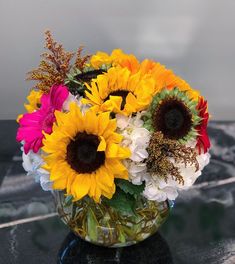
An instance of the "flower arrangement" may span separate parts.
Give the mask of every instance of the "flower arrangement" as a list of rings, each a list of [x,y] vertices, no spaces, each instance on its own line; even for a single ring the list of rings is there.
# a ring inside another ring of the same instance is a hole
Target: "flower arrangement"
[[[186,82],[159,63],[148,59],[141,62],[133,55],[128,55],[117,49],[110,54],[99,52],[93,55],[82,56],[83,47],[79,48],[76,54],[65,51],[61,45],[54,41],[50,32],[46,31],[46,47],[48,51],[42,54],[42,60],[37,68],[28,73],[28,79],[37,81],[27,98],[29,102],[24,106],[28,112],[18,117],[19,127],[16,140],[22,143],[23,161],[23,168],[39,182],[44,190],[59,191],[60,199],[62,194],[64,207],[74,206],[75,210],[69,220],[65,216],[64,221],[80,235],[94,242],[98,239],[93,227],[106,219],[110,227],[110,220],[116,213],[136,218],[142,215],[146,219],[153,213],[159,211],[154,205],[168,204],[177,198],[178,192],[191,186],[201,174],[202,169],[208,164],[210,157],[209,153],[210,143],[207,133],[207,126],[209,117],[207,103],[198,91],[192,89]],[[125,232],[118,227],[118,243],[126,241]],[[152,208],[148,212],[139,210],[142,199]],[[96,217],[92,208],[101,212],[102,217]],[[84,224],[85,211],[89,218],[88,224]],[[83,216],[78,208],[83,208]],[[85,206],[84,201],[90,206]],[[84,223],[79,226],[79,221]]]

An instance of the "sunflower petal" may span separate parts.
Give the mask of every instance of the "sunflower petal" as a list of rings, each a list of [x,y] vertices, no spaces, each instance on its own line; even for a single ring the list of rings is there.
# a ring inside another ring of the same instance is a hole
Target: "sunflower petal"
[[[105,151],[106,149],[106,142],[103,136],[100,136],[100,141],[99,145],[97,149],[97,151]]]
[[[79,174],[81,175],[77,175],[74,181],[72,186],[71,187],[71,193],[74,194],[75,194],[75,199],[78,200],[82,198],[86,195],[88,194],[91,184],[90,175],[88,174]]]

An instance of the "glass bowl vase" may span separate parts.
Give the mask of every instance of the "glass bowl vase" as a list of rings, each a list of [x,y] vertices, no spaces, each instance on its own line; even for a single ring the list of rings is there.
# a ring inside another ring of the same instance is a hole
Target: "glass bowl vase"
[[[133,212],[122,212],[113,208],[102,201],[101,203],[95,203],[91,198],[87,197],[75,202],[73,202],[71,197],[65,196],[63,191],[52,191],[55,199],[58,214],[61,219],[76,235],[85,240],[94,244],[107,247],[123,247],[132,245],[144,240],[155,233],[167,218],[169,214],[171,206],[169,201],[158,203],[154,201],[150,201],[143,197],[140,197]]]

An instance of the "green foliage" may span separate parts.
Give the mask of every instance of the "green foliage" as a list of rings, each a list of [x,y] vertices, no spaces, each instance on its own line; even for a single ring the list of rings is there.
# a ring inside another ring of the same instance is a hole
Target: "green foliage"
[[[89,236],[92,241],[97,241],[98,237],[97,229],[98,223],[95,215],[91,208],[89,208],[87,214],[87,231]]]
[[[115,210],[122,214],[135,215],[135,209],[138,201],[142,192],[143,192],[145,185],[144,183],[140,185],[135,185],[130,182],[126,180],[121,179],[120,179],[115,180],[116,187],[117,185],[116,191],[112,198],[108,199],[103,197],[103,202],[107,205],[111,207]],[[66,207],[70,206],[73,202],[73,197],[74,196],[70,195],[65,197],[64,203],[64,207]],[[92,217],[91,212],[90,212],[88,217]],[[92,226],[92,221],[91,219],[90,225]],[[83,198],[84,199],[87,197]]]
[[[64,201],[64,206],[67,207],[71,205],[73,201],[73,196],[72,195],[68,195],[68,197],[67,195]]]
[[[86,88],[84,84],[80,81],[76,79],[76,76],[82,72],[78,69],[73,69],[68,75],[67,73],[67,78],[65,80],[65,84],[69,89],[70,92],[74,95],[78,95],[83,96]]]
[[[139,185],[135,185],[130,182],[126,180],[120,179],[116,179],[115,181],[116,187],[117,185],[116,191],[112,198],[110,199],[104,198],[103,200],[106,204],[114,209],[120,213],[123,214],[135,215],[135,211],[138,199],[143,191],[145,186],[144,184]]]
[[[103,201],[105,204],[111,207],[115,210],[122,214],[133,215],[135,214],[135,198],[131,195],[129,193],[125,193],[121,188],[117,187],[116,191],[112,198],[110,199],[104,198]]]
[[[117,179],[115,182],[118,187],[123,191],[126,193],[127,193],[131,195],[136,199],[138,198],[140,194],[144,191],[144,187],[145,187],[144,183],[140,185],[135,185],[130,182],[126,180],[121,179]]]

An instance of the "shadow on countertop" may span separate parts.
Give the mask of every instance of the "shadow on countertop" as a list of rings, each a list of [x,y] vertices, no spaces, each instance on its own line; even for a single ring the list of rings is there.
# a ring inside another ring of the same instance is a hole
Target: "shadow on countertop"
[[[125,264],[148,264],[152,263],[157,264],[172,264],[173,262],[168,244],[159,233],[157,233],[151,237],[143,241],[138,244],[128,247],[120,248],[107,248],[94,245],[84,241],[79,238],[72,233],[69,233],[65,240],[63,242],[58,254],[58,264],[92,263],[95,264],[112,264],[116,263]]]

